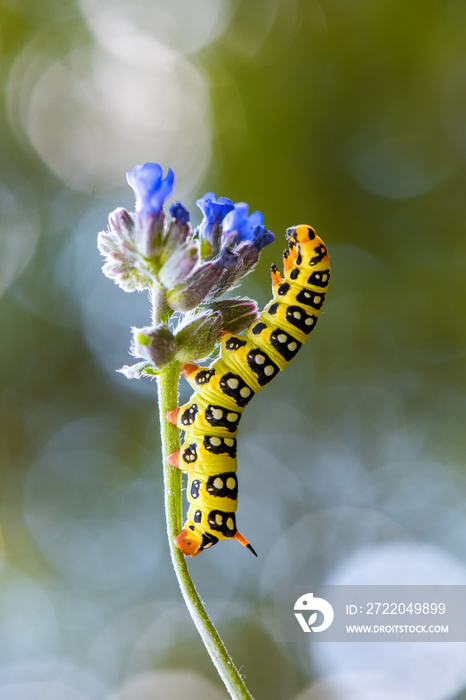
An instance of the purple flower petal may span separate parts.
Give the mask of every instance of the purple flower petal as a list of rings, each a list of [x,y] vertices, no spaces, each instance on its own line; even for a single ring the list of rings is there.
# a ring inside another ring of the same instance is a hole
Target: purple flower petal
[[[147,163],[143,165],[138,165],[131,171],[126,174],[128,183],[132,188],[135,194],[136,200],[136,210],[143,218],[151,216],[156,217],[160,216],[165,200],[172,194],[174,187],[175,175],[173,171],[169,169],[166,177],[163,179],[163,169],[159,164],[153,163]]]
[[[248,216],[249,205],[242,202],[235,205],[235,209],[226,216],[223,225],[224,234],[234,232],[236,235],[236,244],[246,241],[250,241],[254,242],[256,238],[255,232],[258,227],[266,228],[262,225],[264,220],[262,214],[259,210]],[[273,236],[268,242],[274,240]]]

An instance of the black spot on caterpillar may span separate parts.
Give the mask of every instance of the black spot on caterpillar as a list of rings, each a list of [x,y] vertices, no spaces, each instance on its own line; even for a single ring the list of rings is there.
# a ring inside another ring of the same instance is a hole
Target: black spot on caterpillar
[[[266,329],[266,324],[262,323],[256,323],[252,328],[252,333],[255,335],[259,335],[262,331]]]
[[[241,415],[240,413],[227,410],[220,406],[210,404],[206,406],[204,417],[209,424],[214,427],[224,427],[230,432],[236,433],[238,429],[238,425]]]
[[[241,337],[225,332],[222,338],[221,356],[208,369],[189,364],[182,366],[184,375],[195,391],[188,403],[168,413],[167,418],[186,433],[180,450],[169,456],[169,462],[188,473],[188,499],[191,504],[183,530],[176,539],[177,545],[185,555],[194,556],[224,539],[236,539],[256,554],[250,544],[237,530],[235,517],[238,494],[236,471],[236,437],[242,412],[253,396],[289,364],[314,329],[322,307],[330,278],[329,257],[326,247],[310,226],[302,225],[287,229],[286,235],[290,246],[283,255],[284,273],[283,279],[276,266],[272,265],[272,281],[273,299]]]
[[[203,443],[206,450],[214,454],[226,454],[234,460],[236,457],[236,438],[226,438],[215,436],[205,435],[203,439]]]
[[[236,473],[234,472],[224,472],[220,474],[209,476],[206,482],[206,491],[211,495],[223,498],[227,498],[237,501],[238,489]]]

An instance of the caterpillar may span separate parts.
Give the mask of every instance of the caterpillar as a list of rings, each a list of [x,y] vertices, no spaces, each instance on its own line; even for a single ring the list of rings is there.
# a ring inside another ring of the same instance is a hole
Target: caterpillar
[[[258,320],[254,321],[240,337],[224,330],[221,340],[221,356],[208,368],[188,363],[182,366],[183,374],[195,391],[187,403],[169,412],[166,417],[186,434],[180,450],[168,456],[169,463],[188,473],[187,493],[190,506],[184,527],[176,539],[177,546],[186,556],[195,556],[223,539],[235,539],[257,556],[252,546],[237,530],[235,516],[238,498],[237,463],[237,435],[240,418],[244,409],[255,395],[289,364],[314,329],[324,301],[330,277],[329,258],[327,248],[311,226],[300,225],[286,230],[286,237],[289,244],[283,255],[284,272],[282,277],[276,265],[271,266],[273,298],[265,307]]]

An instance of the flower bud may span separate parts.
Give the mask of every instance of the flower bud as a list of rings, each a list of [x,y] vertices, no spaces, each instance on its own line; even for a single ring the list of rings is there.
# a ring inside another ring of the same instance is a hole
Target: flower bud
[[[133,263],[128,258],[124,258],[116,254],[110,254],[107,258],[107,262],[103,265],[102,270],[105,275],[112,280],[126,292],[139,291],[151,288],[152,281],[144,270],[138,269],[137,262]]]
[[[161,268],[158,275],[160,283],[167,289],[171,289],[188,277],[197,264],[199,259],[199,248],[196,241],[191,243],[183,245],[177,248]]]
[[[233,298],[209,302],[205,308],[211,309],[213,312],[217,311],[222,314],[222,329],[226,329],[236,334],[241,332],[250,326],[253,322],[258,320],[259,314],[257,304],[254,300],[247,298]]]
[[[134,225],[131,215],[124,208],[118,208],[110,214],[108,218],[109,228],[107,231],[101,231],[98,235],[98,249],[103,256],[107,256],[112,253],[117,253],[121,252],[124,246],[131,245]]]
[[[137,357],[141,357],[153,364],[156,368],[160,369],[170,363],[174,359],[178,346],[175,339],[168,326],[162,324],[158,326],[142,328],[132,328],[133,338],[131,349],[131,354]]]
[[[134,235],[135,243],[137,251],[140,255],[148,260],[152,260],[158,256],[161,251],[162,235],[164,219],[164,212],[161,211],[157,218],[152,215],[143,218],[138,215]]]
[[[241,278],[250,272],[254,268],[258,261],[260,256],[260,249],[259,249],[249,242],[240,245],[238,249],[238,253],[240,256],[243,264],[241,269],[238,274],[237,279]]]
[[[178,285],[168,293],[168,300],[170,307],[176,311],[186,312],[194,308],[207,298],[208,294],[223,276],[223,269],[214,262],[206,262],[195,269],[188,279]]]
[[[124,208],[120,207],[115,210],[109,215],[108,219],[110,231],[118,234],[121,239],[132,242],[134,229],[134,220],[130,213]]]
[[[239,270],[242,266],[242,262],[239,255],[228,248],[224,247],[217,258],[214,262],[216,267],[221,270],[221,275],[218,281],[212,288],[206,297],[206,299],[212,299],[218,296],[232,288],[237,277]]]
[[[180,349],[176,352],[176,359],[182,362],[191,362],[200,360],[210,355],[219,339],[219,333],[222,327],[222,314],[217,311],[212,312],[203,313],[193,317],[184,324],[175,335],[176,341]]]
[[[122,208],[118,208],[109,215],[109,229],[99,233],[97,242],[99,251],[107,259],[102,269],[105,275],[111,279],[126,292],[151,288],[155,280],[151,269],[136,251],[134,237],[136,226],[135,221],[129,212]]]
[[[250,238],[240,243],[236,250],[243,264],[241,270],[238,271],[237,280],[249,273],[255,266],[259,259],[261,250],[275,240],[274,234],[262,225],[257,225],[251,232]]]
[[[169,211],[173,219],[177,221],[182,224],[187,224],[190,220],[190,214],[188,210],[180,203],[182,202],[177,202],[171,206]]]
[[[112,253],[118,252],[119,248],[119,240],[117,236],[109,231],[102,231],[98,233],[97,244],[99,251],[103,256],[107,256]]]
[[[170,223],[163,239],[162,261],[164,262],[181,246],[189,240],[191,243],[192,231],[189,222],[189,211],[188,213],[188,219],[186,222],[173,218]],[[179,204],[179,208],[183,208],[181,204]],[[174,210],[173,206],[170,211]]]

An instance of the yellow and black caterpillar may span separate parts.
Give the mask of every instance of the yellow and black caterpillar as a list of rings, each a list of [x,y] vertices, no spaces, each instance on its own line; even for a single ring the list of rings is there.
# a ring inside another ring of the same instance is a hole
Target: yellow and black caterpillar
[[[188,473],[188,499],[191,503],[183,530],[176,539],[176,544],[185,555],[194,556],[221,540],[234,538],[247,547],[257,556],[253,548],[237,530],[235,517],[238,497],[236,436],[242,412],[251,399],[282,370],[289,364],[314,329],[323,304],[330,277],[328,249],[312,228],[304,224],[287,230],[286,234],[289,245],[283,256],[284,274],[283,279],[276,266],[272,264],[272,279],[273,299],[263,310],[258,320],[253,322],[241,337],[226,332],[222,335],[221,356],[207,369],[189,363],[182,367],[184,375],[195,391],[188,403],[168,413],[167,418],[185,432],[185,438],[180,450],[169,456],[169,462]]]

